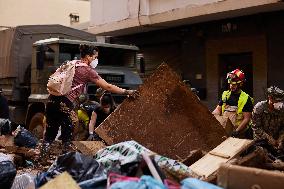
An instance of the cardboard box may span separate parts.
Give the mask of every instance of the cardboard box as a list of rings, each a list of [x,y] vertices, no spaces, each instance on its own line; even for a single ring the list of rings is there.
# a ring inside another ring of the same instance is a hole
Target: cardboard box
[[[217,175],[217,181],[218,185],[224,188],[229,189],[283,189],[284,187],[284,173],[277,171],[272,171],[261,169],[255,168],[245,167],[234,165],[226,164],[222,164],[219,169]]]
[[[231,135],[234,130],[234,126],[229,118],[225,116],[215,115],[214,115],[215,117],[219,122],[225,130],[227,134],[227,136],[231,136]]]

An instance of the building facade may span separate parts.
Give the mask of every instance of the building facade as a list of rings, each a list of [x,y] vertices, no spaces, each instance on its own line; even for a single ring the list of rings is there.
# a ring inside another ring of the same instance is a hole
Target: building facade
[[[40,25],[53,24],[58,24],[68,26],[75,24],[87,22],[90,20],[90,1],[74,0],[26,0],[22,1],[16,0],[0,0],[0,29],[2,29],[19,26],[20,25],[35,25],[42,24]]]
[[[283,65],[284,61],[283,48],[284,39],[283,35],[284,29],[284,2],[277,0],[219,0],[189,1],[136,0],[130,1],[119,0],[117,8],[118,14],[111,10],[104,11],[108,4],[118,2],[94,0],[91,3],[91,17],[89,31],[99,35],[113,35],[112,41],[122,43],[131,43],[139,46],[141,50],[140,55],[144,57],[145,71],[149,75],[160,63],[165,62],[171,65],[175,70],[181,74],[182,78],[190,81],[191,85],[200,91],[201,99],[211,110],[215,107],[222,91],[228,87],[225,79],[226,73],[236,68],[242,69],[246,75],[244,90],[254,97],[256,102],[265,98],[265,89],[270,85],[277,85],[284,89]],[[100,15],[99,8],[104,15]]]

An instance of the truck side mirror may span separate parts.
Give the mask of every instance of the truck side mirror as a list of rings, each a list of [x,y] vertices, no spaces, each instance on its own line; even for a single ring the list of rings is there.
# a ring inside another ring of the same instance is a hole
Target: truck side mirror
[[[36,52],[36,67],[38,70],[42,70],[44,67],[45,53],[45,49],[44,45],[41,45],[37,47]]]

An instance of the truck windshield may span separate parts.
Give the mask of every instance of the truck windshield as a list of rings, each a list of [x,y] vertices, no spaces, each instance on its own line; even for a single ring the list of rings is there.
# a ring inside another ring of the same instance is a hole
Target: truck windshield
[[[98,47],[99,49],[99,65],[102,66],[116,66],[121,67],[121,66],[133,68],[135,63],[135,61],[136,51],[131,50],[114,48],[106,47]],[[64,62],[64,61],[76,59],[80,59],[79,45],[77,44],[60,44],[59,53],[59,62]]]

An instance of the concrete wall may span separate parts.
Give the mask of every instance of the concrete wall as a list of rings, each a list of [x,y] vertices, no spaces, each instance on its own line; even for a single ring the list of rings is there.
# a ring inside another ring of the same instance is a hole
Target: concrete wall
[[[218,99],[219,73],[218,69],[219,61],[218,54],[224,54],[252,52],[253,78],[253,93],[255,102],[265,99],[265,88],[271,85],[277,85],[284,90],[284,54],[284,39],[283,35],[284,31],[284,11],[270,13],[266,13],[211,22],[192,25],[186,25],[182,27],[124,36],[114,38],[114,42],[122,42],[135,44],[143,51],[150,48],[157,48],[157,53],[160,49],[162,54],[163,52],[160,47],[162,44],[175,43],[180,45],[180,57],[175,58],[181,60],[177,68],[184,78],[189,79],[194,87],[206,89],[207,94],[206,105],[212,110],[217,103]],[[224,30],[224,26],[232,25],[231,31]]]
[[[131,19],[136,18],[140,15],[152,15],[169,11],[175,9],[182,8],[188,6],[192,6],[192,7],[220,1],[224,0],[190,0],[192,1],[184,0],[91,0],[91,25],[95,26],[118,21],[122,21],[126,19]]]
[[[282,12],[278,12],[280,13],[277,13],[266,22],[268,24],[266,25],[268,32],[267,30],[268,45],[269,57],[268,61],[269,61],[267,73],[268,73],[268,86],[272,85],[276,85],[283,89],[284,89],[284,35],[283,37],[284,29],[284,13]]]
[[[70,24],[70,20],[69,13],[77,13],[80,17],[80,23],[89,21],[90,17],[90,1],[70,0],[0,0],[0,26],[11,26],[24,25],[47,24],[59,24],[67,26],[71,25]]]
[[[169,28],[196,23],[240,16],[247,15],[274,10],[284,9],[284,3],[279,0],[242,0],[242,4],[237,0],[91,0],[91,17],[89,31],[94,34],[118,36],[121,35],[143,32],[147,32],[159,28]]]

